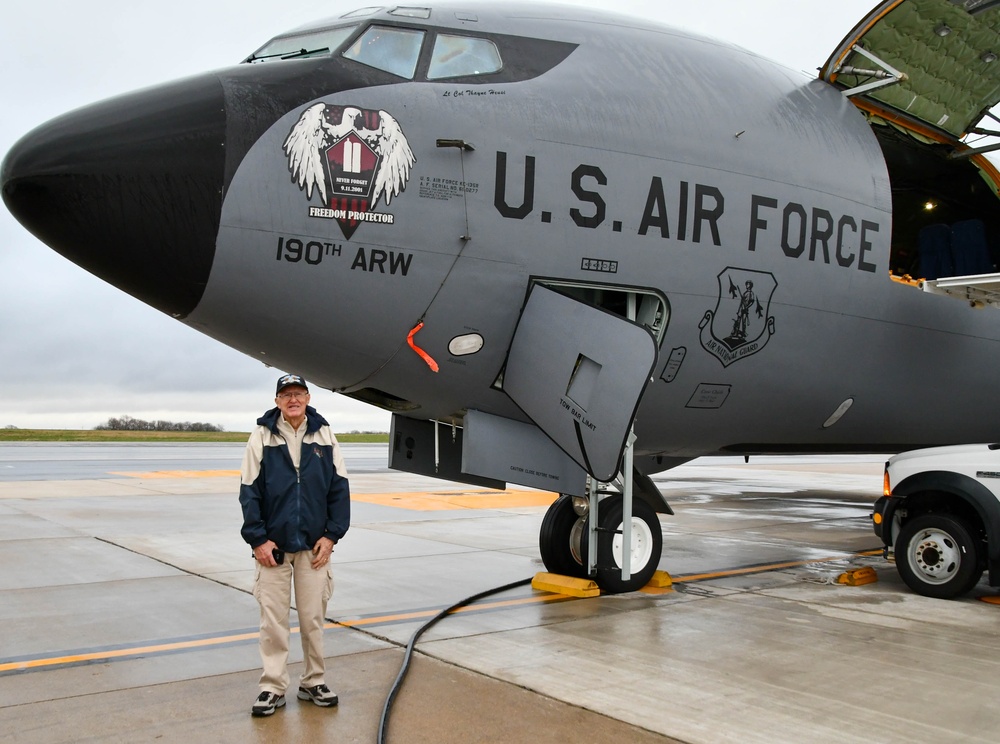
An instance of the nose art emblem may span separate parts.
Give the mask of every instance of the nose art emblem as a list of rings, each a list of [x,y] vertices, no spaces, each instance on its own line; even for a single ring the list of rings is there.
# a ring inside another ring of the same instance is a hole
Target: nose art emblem
[[[393,224],[395,218],[391,213],[375,211],[383,197],[386,206],[404,190],[415,158],[398,121],[386,111],[331,104],[320,102],[308,107],[292,127],[283,145],[292,179],[311,202],[315,192],[323,206],[309,206],[309,217],[337,220],[346,240],[350,239],[362,222]]]

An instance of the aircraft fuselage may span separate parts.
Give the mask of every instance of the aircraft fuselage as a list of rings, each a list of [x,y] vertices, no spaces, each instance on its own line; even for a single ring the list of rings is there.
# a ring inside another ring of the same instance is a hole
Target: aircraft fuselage
[[[137,297],[260,361],[413,417],[458,422],[470,408],[513,420],[528,418],[497,384],[531,284],[559,287],[617,315],[628,293],[661,303],[654,335],[659,354],[635,419],[640,454],[678,459],[716,452],[891,451],[917,445],[994,440],[996,427],[981,413],[1000,403],[991,373],[1000,355],[1000,316],[889,280],[892,198],[884,154],[863,115],[837,90],[735,47],[627,19],[537,6],[472,13],[437,5],[427,19],[386,15],[332,20],[324,26],[358,24],[343,46],[324,54],[242,65],[98,104],[51,122],[28,135],[8,154],[3,171],[4,199],[20,221],[54,249]],[[342,56],[370,25],[424,35],[411,79]],[[428,79],[436,34],[482,38],[495,44],[504,63],[500,72]],[[581,426],[594,425],[583,410],[572,410]]]

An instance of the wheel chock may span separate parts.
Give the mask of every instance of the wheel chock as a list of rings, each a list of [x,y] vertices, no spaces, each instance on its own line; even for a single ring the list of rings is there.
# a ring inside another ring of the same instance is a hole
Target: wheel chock
[[[664,595],[674,592],[672,577],[665,571],[655,571],[648,583],[638,591],[650,595]]]
[[[978,597],[979,600],[986,603],[996,605],[1000,605],[1000,596],[992,595]]]
[[[645,587],[661,589],[665,588],[671,588],[673,583],[672,578],[668,572],[658,570],[657,569]]]
[[[539,591],[544,591],[571,596],[585,598],[600,596],[600,589],[593,580],[566,576],[544,572],[540,572],[532,579],[532,588]]]
[[[864,568],[852,569],[840,575],[836,581],[840,584],[845,584],[851,586],[859,586],[877,582],[878,578],[876,573],[872,567],[862,567]]]

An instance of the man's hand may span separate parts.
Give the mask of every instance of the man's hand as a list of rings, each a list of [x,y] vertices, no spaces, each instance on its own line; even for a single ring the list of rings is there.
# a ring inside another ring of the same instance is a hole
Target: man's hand
[[[334,542],[330,539],[326,537],[321,537],[313,547],[312,552],[314,557],[311,563],[312,568],[317,570],[328,564],[330,556],[333,552]]]
[[[254,557],[262,566],[271,567],[275,567],[278,565],[274,559],[273,552],[277,547],[276,543],[269,540],[261,545],[253,548]]]

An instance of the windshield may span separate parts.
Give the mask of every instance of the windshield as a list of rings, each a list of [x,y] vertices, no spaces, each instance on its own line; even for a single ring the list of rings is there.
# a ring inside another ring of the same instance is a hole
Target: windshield
[[[489,74],[499,71],[502,66],[500,56],[496,46],[492,41],[471,37],[437,34],[427,77],[431,79]]]
[[[344,57],[391,73],[403,78],[410,79],[414,77],[424,35],[423,31],[380,26],[371,26],[350,48],[343,53]]]
[[[357,28],[356,24],[305,33],[290,36],[279,37],[270,41],[249,57],[246,61],[251,63],[278,59],[299,58],[322,54],[328,54],[335,50],[349,38]]]

